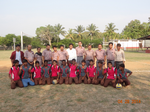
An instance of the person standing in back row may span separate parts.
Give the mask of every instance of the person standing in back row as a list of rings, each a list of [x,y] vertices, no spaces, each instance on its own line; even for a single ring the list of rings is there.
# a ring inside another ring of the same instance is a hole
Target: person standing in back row
[[[108,62],[111,62],[113,67],[114,67],[115,53],[115,49],[113,47],[113,43],[111,42],[109,43],[109,47],[106,51],[107,59],[107,68],[108,66]]]
[[[86,61],[86,65],[89,66],[90,64],[90,60],[93,60],[95,64],[95,56],[94,58],[95,54],[93,49],[92,51],[92,45],[88,45],[88,50],[85,51],[84,61],[85,59]]]
[[[95,52],[95,58],[97,59],[96,63],[96,67],[98,67],[98,63],[100,60],[103,64],[104,65],[105,65],[106,59],[106,54],[105,50],[102,49],[102,44],[100,44],[99,43],[98,48]]]
[[[120,64],[125,64],[125,57],[124,52],[121,48],[121,44],[119,42],[117,45],[117,50],[115,52],[115,65],[118,71],[119,67]]]
[[[32,45],[28,45],[27,47],[27,51],[25,51],[24,56],[28,63],[28,65],[34,67],[34,61],[35,57],[34,52],[30,49],[32,49]]]
[[[63,59],[64,60],[68,60],[68,53],[65,49],[64,51],[64,45],[61,45],[60,47],[60,51],[58,51],[59,58],[59,62],[58,63],[60,67],[62,64]]]
[[[80,40],[78,43],[78,47],[76,47],[77,58],[77,62],[80,66],[81,65],[81,61],[82,62],[85,51],[85,49],[86,48],[82,47],[82,42]]]
[[[24,58],[24,54],[23,51],[20,51],[20,45],[16,45],[16,51],[13,51],[10,58],[11,60],[12,67],[14,65],[13,61],[16,60],[20,61],[19,62],[19,68],[22,64],[22,62]]]
[[[68,52],[69,57],[68,61],[70,61],[68,62],[72,64],[72,60],[74,59],[77,60],[76,51],[73,47],[73,44],[71,43],[70,42],[69,47],[66,51]]]
[[[50,44],[48,44],[47,43],[46,48],[42,53],[42,57],[43,63],[44,65],[44,61],[47,60],[48,62],[48,64],[52,64],[52,53],[50,49]]]

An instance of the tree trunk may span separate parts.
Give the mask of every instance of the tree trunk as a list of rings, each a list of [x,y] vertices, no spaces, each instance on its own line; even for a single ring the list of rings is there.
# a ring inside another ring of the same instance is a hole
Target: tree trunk
[[[49,39],[49,43],[51,47],[51,39]]]

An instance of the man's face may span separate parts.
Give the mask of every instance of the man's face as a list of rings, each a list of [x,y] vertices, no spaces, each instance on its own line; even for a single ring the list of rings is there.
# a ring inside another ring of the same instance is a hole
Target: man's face
[[[82,62],[82,66],[85,66],[85,62]]]
[[[91,50],[91,46],[88,46],[88,50]]]
[[[97,64],[99,65],[97,66],[102,67],[102,64],[100,63]]]
[[[110,50],[113,46],[112,44],[109,44],[109,45]]]
[[[117,49],[120,50],[121,48],[121,46],[117,46]]]
[[[36,63],[36,66],[39,67],[39,63]]]
[[[57,47],[54,47],[53,50],[56,51],[57,51]]]
[[[47,66],[48,64],[48,62],[45,62],[44,65]]]
[[[32,46],[30,45],[28,45],[28,50],[31,50],[32,48]]]
[[[102,49],[102,45],[100,45],[99,44],[98,49]]]
[[[49,44],[47,47],[46,45],[46,49],[49,50],[50,48]]]
[[[71,49],[74,47],[71,45],[68,47]]]
[[[119,66],[119,68],[122,72],[123,69],[124,68]]]
[[[18,46],[17,45],[16,50],[20,51],[20,46]]]
[[[112,64],[110,63],[108,63],[108,67],[111,68],[112,68]]]
[[[80,46],[82,46],[82,43],[80,42],[77,44]]]
[[[60,50],[64,50],[64,46],[63,48],[61,45]]]
[[[90,65],[93,65],[93,61],[90,61]]]
[[[38,48],[37,51],[40,52],[41,50],[41,48]]]
[[[63,60],[62,65],[64,65],[65,67],[66,63],[65,60],[64,62]]]
[[[15,66],[19,66],[19,62],[18,61],[15,65]]]
[[[27,66],[27,62],[22,63],[25,65],[23,66]]]

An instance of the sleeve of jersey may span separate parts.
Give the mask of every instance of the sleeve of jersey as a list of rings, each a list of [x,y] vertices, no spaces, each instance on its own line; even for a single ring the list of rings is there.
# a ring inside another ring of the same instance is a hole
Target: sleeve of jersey
[[[10,69],[9,72],[9,74],[12,74],[12,69]]]
[[[33,69],[32,67],[31,72],[34,72],[34,68]]]
[[[104,73],[107,73],[107,69],[106,70],[105,68]]]
[[[86,72],[89,72],[88,66]]]
[[[58,67],[58,71],[56,71],[60,73],[60,67]]]
[[[131,73],[131,71],[127,69],[127,73]]]
[[[115,73],[117,76],[117,69],[115,69]]]
[[[41,67],[41,73],[43,73],[43,69]]]
[[[80,67],[78,65],[77,68],[77,72],[79,72]]]

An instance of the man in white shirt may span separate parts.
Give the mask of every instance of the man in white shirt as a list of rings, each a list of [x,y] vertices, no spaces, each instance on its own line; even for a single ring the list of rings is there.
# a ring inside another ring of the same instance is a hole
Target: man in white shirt
[[[119,65],[123,63],[124,65],[125,63],[125,57],[124,52],[121,48],[121,44],[119,42],[117,45],[117,50],[115,52],[115,65],[117,69],[119,69]]]
[[[76,51],[73,47],[73,44],[71,43],[70,42],[69,47],[66,51],[68,52],[69,58],[68,60],[70,64],[71,62],[72,64],[72,59],[78,60],[77,59]]]

